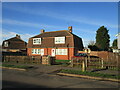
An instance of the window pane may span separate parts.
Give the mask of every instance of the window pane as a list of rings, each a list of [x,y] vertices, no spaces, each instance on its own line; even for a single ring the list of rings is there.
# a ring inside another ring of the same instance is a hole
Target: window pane
[[[42,54],[40,53],[41,51],[39,48],[38,50],[38,54]]]
[[[37,54],[37,49],[35,49],[35,54]]]
[[[41,55],[44,55],[44,49],[41,49]]]
[[[41,44],[41,38],[33,38],[33,44]]]
[[[35,49],[32,49],[32,54],[35,54]]]
[[[56,55],[67,55],[67,49],[56,49]]]
[[[56,49],[56,55],[60,55],[58,53],[58,49]]]
[[[55,44],[64,43],[65,43],[65,37],[55,37]]]
[[[64,55],[67,55],[67,49],[65,49],[65,50],[64,53],[65,51]]]
[[[8,41],[4,42],[4,46],[7,47],[8,47],[8,42],[6,42]]]

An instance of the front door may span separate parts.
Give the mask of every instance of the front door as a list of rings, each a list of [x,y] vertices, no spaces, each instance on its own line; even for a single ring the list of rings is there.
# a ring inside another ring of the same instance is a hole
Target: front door
[[[55,49],[52,49],[51,51],[51,55],[54,56],[55,56]]]

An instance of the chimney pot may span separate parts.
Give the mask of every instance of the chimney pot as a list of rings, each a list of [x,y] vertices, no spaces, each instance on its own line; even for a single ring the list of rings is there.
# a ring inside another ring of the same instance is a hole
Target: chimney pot
[[[72,26],[69,26],[68,29],[69,32],[72,33]]]
[[[39,31],[42,33],[44,33],[46,31],[43,29]]]
[[[19,38],[20,38],[20,35],[16,34],[16,37]]]

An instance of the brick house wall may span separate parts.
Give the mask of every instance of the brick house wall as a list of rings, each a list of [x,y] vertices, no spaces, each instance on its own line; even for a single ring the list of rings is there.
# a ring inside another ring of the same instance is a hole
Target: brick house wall
[[[38,55],[37,56],[41,54],[32,54],[32,49],[43,49],[44,51],[44,55],[52,55],[52,50],[55,50],[55,51],[55,55],[56,59],[63,60],[70,60],[73,55],[78,51],[83,49],[83,45],[82,40],[81,38],[73,34],[71,28],[72,30],[72,27],[68,27],[68,30],[62,30],[58,31],[46,32],[43,30],[41,31],[42,33],[33,37],[29,38],[28,45],[27,54],[30,56],[34,56]],[[65,43],[59,44],[55,44],[55,37],[65,37]],[[41,44],[37,45],[33,45],[33,39],[35,38],[41,38]],[[64,55],[60,55],[56,54],[57,51],[56,50],[58,50],[59,49],[64,49],[66,51],[67,55],[66,54]]]

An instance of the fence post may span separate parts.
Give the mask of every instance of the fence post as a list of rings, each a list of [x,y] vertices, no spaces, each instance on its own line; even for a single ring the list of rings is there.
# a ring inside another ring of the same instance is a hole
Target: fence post
[[[82,63],[82,71],[83,73],[86,69],[85,64],[85,60],[83,60]]]
[[[101,60],[101,68],[103,68],[103,57]]]
[[[88,60],[90,63],[90,56],[88,56]]]
[[[3,58],[3,62],[7,61],[4,59],[6,59],[4,55]]]
[[[73,57],[71,60],[71,67],[75,66],[73,64]]]
[[[87,57],[85,57],[85,66],[88,67],[87,62],[88,64],[87,60]]]

